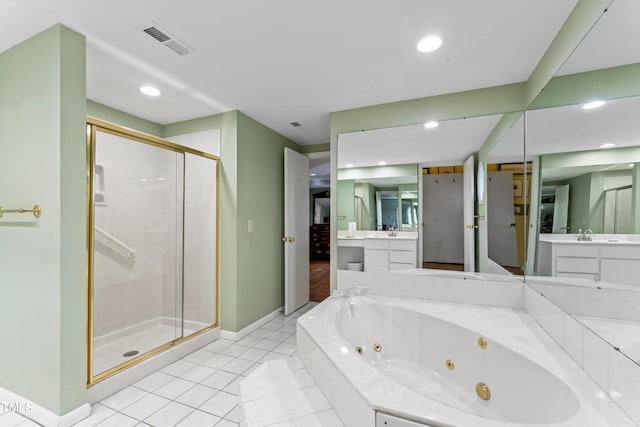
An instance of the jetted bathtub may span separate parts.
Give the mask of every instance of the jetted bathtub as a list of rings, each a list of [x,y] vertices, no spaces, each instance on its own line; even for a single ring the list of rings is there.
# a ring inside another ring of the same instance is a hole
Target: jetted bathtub
[[[490,426],[634,426],[628,419],[526,313],[516,310],[365,295],[347,297],[342,296],[329,298],[298,320],[298,355],[346,426]]]

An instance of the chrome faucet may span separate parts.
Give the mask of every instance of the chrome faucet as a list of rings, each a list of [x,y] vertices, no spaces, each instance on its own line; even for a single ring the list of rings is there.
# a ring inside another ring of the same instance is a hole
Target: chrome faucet
[[[395,224],[393,224],[389,226],[388,231],[388,236],[391,237],[396,237],[397,235],[397,228],[396,230]]]
[[[592,241],[593,239],[593,233],[591,229],[589,228],[582,232],[582,230],[580,228],[579,231],[580,235],[579,233],[577,240],[580,241]]]

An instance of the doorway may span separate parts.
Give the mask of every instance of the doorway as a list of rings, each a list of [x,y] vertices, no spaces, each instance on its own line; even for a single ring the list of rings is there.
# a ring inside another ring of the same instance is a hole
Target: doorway
[[[310,246],[309,277],[309,297],[310,301],[320,302],[330,296],[330,205],[331,201],[330,194],[330,164],[329,153],[310,153],[310,172],[309,187],[310,213],[309,224],[310,234],[309,238]]]

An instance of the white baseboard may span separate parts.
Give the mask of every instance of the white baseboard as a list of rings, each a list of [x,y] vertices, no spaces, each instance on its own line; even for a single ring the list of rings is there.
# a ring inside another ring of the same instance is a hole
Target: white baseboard
[[[47,409],[9,390],[0,387],[0,402],[6,405],[7,410],[14,410],[21,415],[45,427],[69,427],[90,415],[91,409],[90,405],[86,403],[71,411],[63,415],[58,415]]]
[[[91,404],[98,402],[108,396],[119,391],[174,362],[204,346],[220,338],[220,330],[216,328],[179,344],[155,356],[136,365],[130,367],[123,371],[92,386],[87,389],[87,401]]]
[[[237,332],[222,330],[221,329],[220,338],[233,341],[237,341],[248,335],[279,315],[282,312],[283,308],[282,305],[280,308],[258,320]]]

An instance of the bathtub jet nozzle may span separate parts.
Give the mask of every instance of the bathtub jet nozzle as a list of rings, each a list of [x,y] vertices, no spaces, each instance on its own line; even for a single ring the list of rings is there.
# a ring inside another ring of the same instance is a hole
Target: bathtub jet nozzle
[[[476,385],[476,392],[479,398],[485,401],[489,401],[491,397],[491,393],[489,387],[484,383],[481,382]]]

